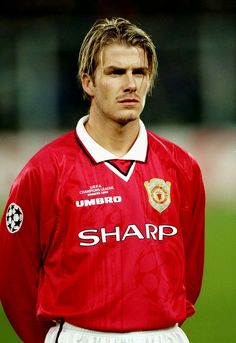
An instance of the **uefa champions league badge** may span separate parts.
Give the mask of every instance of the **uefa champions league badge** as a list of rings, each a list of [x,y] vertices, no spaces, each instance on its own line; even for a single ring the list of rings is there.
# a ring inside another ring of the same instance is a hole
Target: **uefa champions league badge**
[[[11,233],[15,233],[20,230],[21,227],[23,222],[23,212],[21,208],[17,204],[13,203],[11,203],[8,208],[7,210],[6,217],[6,226],[9,232]]]
[[[167,181],[166,182],[162,179],[157,178],[153,178],[149,181],[145,181],[144,184],[148,194],[149,202],[153,208],[157,210],[160,213],[164,211],[170,204],[171,200],[170,194],[171,182]]]

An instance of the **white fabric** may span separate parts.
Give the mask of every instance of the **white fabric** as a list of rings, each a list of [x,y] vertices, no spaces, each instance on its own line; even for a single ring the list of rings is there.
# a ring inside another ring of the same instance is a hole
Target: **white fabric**
[[[84,124],[88,119],[88,115],[81,118],[78,122],[76,128],[76,132],[79,138],[90,154],[97,163],[102,162],[109,160],[116,159],[120,158],[105,149],[96,142],[92,138],[85,129]],[[134,160],[144,162],[146,158],[148,141],[147,140],[147,132],[143,123],[141,120],[139,120],[140,128],[138,136],[131,149],[120,159],[125,160]]]
[[[176,325],[173,327],[167,329],[147,331],[139,331],[127,333],[115,333],[94,331],[80,328],[74,326],[67,323],[64,323],[62,330],[57,341],[56,340],[60,328],[59,324],[55,327],[51,328],[46,336],[45,343],[109,343],[190,343],[187,337],[181,328]]]

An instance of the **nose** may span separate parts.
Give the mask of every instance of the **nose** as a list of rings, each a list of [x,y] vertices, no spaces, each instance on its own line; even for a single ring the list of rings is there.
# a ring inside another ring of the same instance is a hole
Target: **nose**
[[[137,88],[135,77],[133,74],[127,74],[125,75],[124,90],[126,92],[134,92],[138,89]]]

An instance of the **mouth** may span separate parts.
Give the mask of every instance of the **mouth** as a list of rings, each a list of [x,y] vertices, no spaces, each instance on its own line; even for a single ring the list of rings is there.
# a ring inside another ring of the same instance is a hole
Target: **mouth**
[[[124,98],[122,99],[121,99],[117,102],[124,104],[135,104],[140,102],[135,98]]]

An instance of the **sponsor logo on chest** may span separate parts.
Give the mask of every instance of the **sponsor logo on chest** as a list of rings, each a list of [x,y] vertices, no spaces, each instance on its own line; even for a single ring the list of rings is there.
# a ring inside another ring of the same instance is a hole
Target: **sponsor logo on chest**
[[[147,239],[151,239],[157,241],[162,241],[168,237],[175,236],[178,231],[176,227],[171,225],[161,225],[157,226],[153,224],[148,223],[141,229],[135,224],[128,225],[124,230],[119,226],[114,227],[113,232],[104,227],[100,228],[96,228],[86,229],[79,232],[78,235],[80,242],[79,244],[82,246],[93,246],[99,243],[106,243],[114,241],[121,242],[131,238],[131,237],[135,238],[139,240]]]

